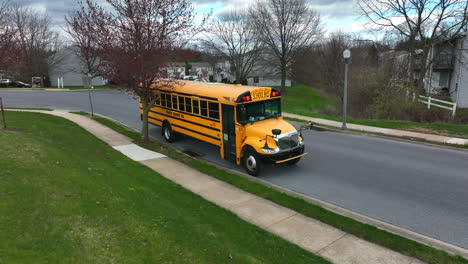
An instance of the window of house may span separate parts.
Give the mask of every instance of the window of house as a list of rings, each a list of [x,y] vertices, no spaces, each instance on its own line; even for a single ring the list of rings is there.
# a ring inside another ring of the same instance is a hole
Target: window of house
[[[185,97],[179,96],[178,99],[178,106],[180,107],[178,107],[180,111],[185,111],[185,106],[184,101]]]
[[[439,87],[444,88],[448,88],[449,84],[449,82],[450,72],[446,71],[442,71],[440,72],[439,83]]]
[[[176,95],[172,95],[172,108],[177,110],[178,108],[177,96]]]
[[[193,108],[193,113],[198,115],[200,114],[199,107],[199,101],[198,99],[194,99],[192,100]]]
[[[200,100],[200,107],[201,113],[199,113],[203,116],[209,117],[208,116],[207,105],[207,101]]]
[[[209,103],[209,117],[215,119],[219,119],[219,105],[218,103],[210,102]]]

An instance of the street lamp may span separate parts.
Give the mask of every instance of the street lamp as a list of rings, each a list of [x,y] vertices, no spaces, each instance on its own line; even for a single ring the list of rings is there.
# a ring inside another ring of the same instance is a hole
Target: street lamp
[[[344,86],[343,106],[342,126],[341,129],[346,130],[347,128],[346,124],[347,104],[348,76],[348,63],[351,57],[351,53],[350,50],[346,49],[343,53],[343,57],[345,61],[345,67]]]

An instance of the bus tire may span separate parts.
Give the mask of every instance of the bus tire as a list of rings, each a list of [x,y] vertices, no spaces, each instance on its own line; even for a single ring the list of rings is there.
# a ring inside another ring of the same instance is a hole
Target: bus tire
[[[257,154],[253,149],[247,149],[243,156],[243,164],[245,169],[248,174],[254,176],[258,176],[260,173],[262,169],[263,165],[261,160]]]
[[[164,138],[167,142],[171,143],[175,141],[175,133],[172,129],[170,123],[166,121],[167,122],[164,122],[162,129],[162,134]]]
[[[287,161],[286,163],[289,165],[294,165],[298,163],[301,159],[301,157],[291,160]]]

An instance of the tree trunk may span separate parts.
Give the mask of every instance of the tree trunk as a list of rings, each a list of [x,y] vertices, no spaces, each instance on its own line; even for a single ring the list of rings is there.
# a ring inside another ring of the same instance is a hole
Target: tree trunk
[[[281,67],[281,88],[280,90],[282,94],[286,94],[286,69],[285,67]]]
[[[142,132],[141,130],[142,137],[142,141],[145,145],[149,143],[149,134],[148,115],[151,106],[147,104],[149,103],[142,99],[142,106],[143,110],[142,117]]]
[[[421,92],[424,91],[425,93],[427,92],[424,86],[424,80],[426,79],[426,75],[428,68],[427,62],[429,54],[429,50],[428,48],[424,48],[423,53],[421,64],[420,72],[418,81],[417,86],[417,92]],[[432,87],[428,87],[429,92],[431,88]]]

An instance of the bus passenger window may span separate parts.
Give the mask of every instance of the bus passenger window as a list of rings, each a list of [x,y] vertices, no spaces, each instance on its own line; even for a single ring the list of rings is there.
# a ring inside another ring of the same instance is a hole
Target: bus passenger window
[[[161,94],[157,95],[157,96],[156,100],[155,105],[159,105],[157,106],[161,105]]]
[[[195,99],[193,99],[193,113],[198,115],[200,114],[199,107],[199,100]]]
[[[161,106],[166,107],[166,94],[161,94]]]
[[[185,105],[186,109],[185,107],[186,112],[191,113],[192,113],[192,104],[191,100],[193,100],[189,97],[186,97],[185,100]]]
[[[181,96],[179,96],[178,99],[179,110],[181,111],[185,111],[184,100],[185,98]]]
[[[207,109],[207,101],[200,100],[200,104],[201,114],[202,116],[206,116],[206,117],[208,116]]]
[[[172,107],[171,95],[167,94],[166,95],[167,107],[169,108],[173,108]]]
[[[218,103],[210,102],[209,103],[209,117],[215,119],[219,119],[219,105]]]
[[[176,95],[172,95],[172,108],[177,110],[178,107],[177,102],[177,97]]]

